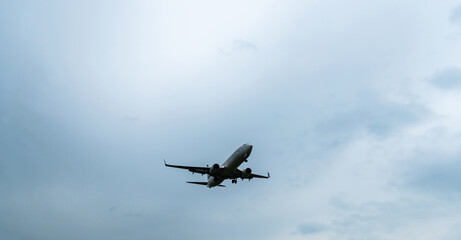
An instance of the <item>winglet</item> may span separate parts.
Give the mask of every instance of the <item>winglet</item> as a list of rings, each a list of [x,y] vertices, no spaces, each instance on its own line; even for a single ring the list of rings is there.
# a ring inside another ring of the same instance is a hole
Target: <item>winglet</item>
[[[167,166],[166,160],[164,159],[163,158],[165,166]]]
[[[268,178],[270,178],[270,175],[268,171],[267,175],[268,173]]]

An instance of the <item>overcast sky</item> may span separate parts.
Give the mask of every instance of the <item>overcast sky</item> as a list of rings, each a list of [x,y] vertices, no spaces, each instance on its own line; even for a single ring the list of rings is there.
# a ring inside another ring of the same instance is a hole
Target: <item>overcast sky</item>
[[[0,1],[0,238],[5,240],[118,239],[195,239],[340,240],[426,239],[459,240],[461,235],[461,2],[457,0],[438,1],[340,0],[286,1]],[[254,146],[249,162],[242,165],[260,174],[271,173],[271,180],[256,179],[211,189],[184,182],[205,180],[205,176],[193,175],[186,171],[163,167],[163,159],[175,164],[204,166],[222,162],[244,142]]]

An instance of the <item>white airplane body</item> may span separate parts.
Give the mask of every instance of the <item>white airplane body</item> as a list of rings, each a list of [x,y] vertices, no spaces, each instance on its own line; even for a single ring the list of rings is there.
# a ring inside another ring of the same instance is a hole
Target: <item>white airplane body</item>
[[[237,178],[245,179],[260,178],[270,178],[270,175],[265,176],[253,174],[251,169],[249,168],[244,169],[243,171],[237,168],[244,162],[246,162],[252,150],[252,145],[248,144],[244,144],[235,151],[221,166],[218,163],[214,164],[210,167],[198,167],[190,166],[170,165],[165,162],[165,166],[177,168],[186,169],[193,173],[207,174],[208,178],[208,182],[186,182],[189,183],[202,185],[206,185],[209,189],[216,186],[224,187],[225,186],[220,184],[227,179],[232,179],[232,183],[237,183]]]

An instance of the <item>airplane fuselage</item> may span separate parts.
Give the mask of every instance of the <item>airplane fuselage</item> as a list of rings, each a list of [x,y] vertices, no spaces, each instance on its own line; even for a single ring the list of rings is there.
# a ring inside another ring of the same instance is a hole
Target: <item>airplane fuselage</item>
[[[245,144],[240,147],[222,164],[220,168],[220,172],[219,176],[213,176],[209,175],[208,180],[207,187],[210,188],[217,186],[223,182],[227,178],[232,176],[236,170],[246,159],[250,154],[252,150],[252,145],[248,144]]]

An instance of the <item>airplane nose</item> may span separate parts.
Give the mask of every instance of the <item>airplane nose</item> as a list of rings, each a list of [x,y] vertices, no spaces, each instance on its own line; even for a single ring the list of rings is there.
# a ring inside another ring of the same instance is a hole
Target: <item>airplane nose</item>
[[[243,146],[247,148],[252,149],[253,146],[251,144],[247,143],[243,144]]]

